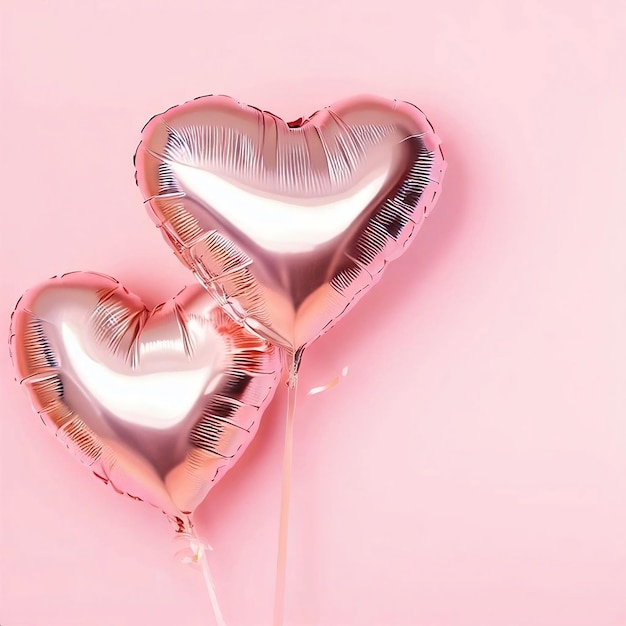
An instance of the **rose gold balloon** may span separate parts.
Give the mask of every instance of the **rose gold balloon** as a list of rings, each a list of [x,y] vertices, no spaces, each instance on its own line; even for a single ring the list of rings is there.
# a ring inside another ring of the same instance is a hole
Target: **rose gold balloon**
[[[263,410],[272,397],[281,368],[276,348],[248,332],[225,315],[200,285],[186,288],[174,298],[148,311],[139,298],[129,293],[114,279],[101,275],[77,272],[50,280],[27,292],[20,300],[12,318],[11,351],[18,380],[27,391],[41,418],[72,453],[118,491],[154,504],[182,523],[239,457],[256,432]]]
[[[224,96],[208,96],[183,104],[154,117],[146,126],[136,155],[137,181],[154,218],[167,242],[233,318],[295,355],[332,326],[378,280],[387,262],[399,256],[433,205],[441,184],[445,165],[436,134],[422,112],[411,104],[372,97],[348,99],[319,111],[306,120],[288,124],[277,117]]]

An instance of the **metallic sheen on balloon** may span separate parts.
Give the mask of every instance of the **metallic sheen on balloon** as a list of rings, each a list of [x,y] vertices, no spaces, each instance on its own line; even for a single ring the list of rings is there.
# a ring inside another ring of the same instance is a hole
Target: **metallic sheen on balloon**
[[[144,129],[136,155],[137,181],[152,215],[169,245],[233,318],[294,356],[336,323],[380,277],[387,263],[402,253],[432,207],[441,186],[445,165],[438,138],[421,110],[408,103],[369,96],[347,99],[317,112],[307,119],[288,124],[274,115],[223,96],[206,96],[173,108],[151,119]]]
[[[28,291],[19,302],[12,318],[11,351],[18,380],[25,388],[42,419],[73,454],[119,492],[154,504],[181,524],[243,452],[255,434],[265,405],[270,401],[280,375],[280,357],[276,348],[242,328],[223,312],[200,285],[189,286],[172,299],[149,311],[138,297],[131,294],[113,279],[99,274],[77,272],[52,279]]]

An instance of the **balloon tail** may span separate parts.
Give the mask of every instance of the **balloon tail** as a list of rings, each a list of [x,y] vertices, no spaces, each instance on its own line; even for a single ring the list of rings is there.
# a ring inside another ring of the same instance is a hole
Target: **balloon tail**
[[[188,542],[187,548],[179,551],[177,555],[183,563],[195,565],[200,567],[208,594],[217,626],[226,626],[218,601],[214,583],[212,578],[207,555],[207,551],[212,551],[212,547],[201,540],[196,531],[190,519],[187,519],[184,530],[178,533],[177,538],[181,538]]]
[[[275,586],[273,626],[282,626],[284,621],[286,578],[288,537],[289,515],[293,458],[293,433],[298,384],[298,370],[301,354],[296,353],[292,359],[288,382],[288,393],[284,449],[280,514],[278,544],[277,564]]]

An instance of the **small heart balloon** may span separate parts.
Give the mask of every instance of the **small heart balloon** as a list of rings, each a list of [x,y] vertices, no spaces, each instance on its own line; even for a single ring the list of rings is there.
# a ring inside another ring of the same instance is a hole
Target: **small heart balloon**
[[[136,155],[137,181],[152,214],[168,243],[232,317],[294,355],[327,330],[378,280],[387,262],[400,255],[434,203],[442,181],[444,162],[438,139],[424,114],[412,104],[373,97],[350,98],[317,112],[308,119],[289,124],[274,115],[221,96],[206,96],[176,107],[152,119],[145,128]]]
[[[42,419],[75,456],[121,493],[153,503],[181,524],[238,458],[255,435],[263,410],[272,397],[280,371],[280,358],[273,346],[246,331],[226,315],[200,285],[186,288],[174,298],[150,311],[114,279],[97,274],[77,272],[50,280],[25,293],[12,316],[11,350],[17,377],[30,396]]]

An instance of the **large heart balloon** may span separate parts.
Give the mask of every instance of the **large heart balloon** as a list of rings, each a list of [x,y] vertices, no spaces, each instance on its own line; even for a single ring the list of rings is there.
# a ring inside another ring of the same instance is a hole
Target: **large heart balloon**
[[[387,262],[400,255],[434,203],[442,181],[444,162],[437,136],[421,111],[409,103],[364,96],[343,101],[315,113],[308,119],[288,124],[274,115],[240,103],[226,96],[208,96],[177,106],[153,118],[145,128],[136,155],[137,182],[165,239],[232,317],[294,354],[331,327],[379,278]]]
[[[118,491],[156,505],[181,524],[237,459],[254,436],[263,411],[272,396],[280,371],[280,360],[276,349],[231,320],[199,284],[185,289],[174,298],[150,311],[114,279],[97,274],[77,272],[50,280],[27,292],[20,300],[12,318],[11,350],[18,379],[25,387],[41,417],[72,453]]]

